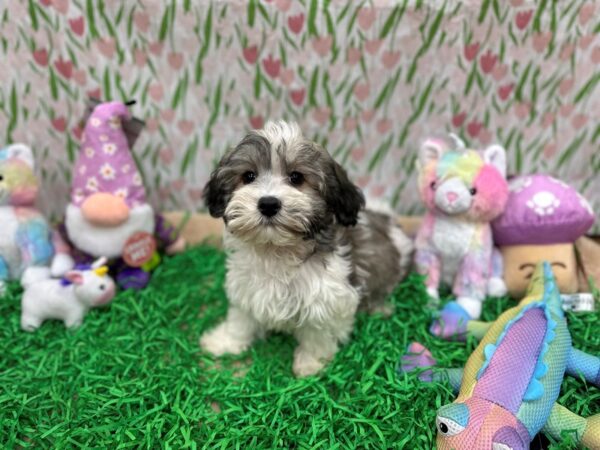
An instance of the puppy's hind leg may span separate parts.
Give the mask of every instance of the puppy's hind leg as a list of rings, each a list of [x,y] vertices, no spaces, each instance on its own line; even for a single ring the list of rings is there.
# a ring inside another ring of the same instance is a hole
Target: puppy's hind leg
[[[200,340],[200,346],[206,351],[216,356],[220,356],[224,354],[239,354],[247,350],[257,336],[259,330],[259,326],[255,319],[248,314],[237,307],[230,305],[226,320],[214,328],[204,333]]]
[[[380,292],[376,294],[371,294],[368,298],[364,299],[360,306],[360,310],[372,315],[380,315],[385,318],[388,318],[392,316],[395,310],[395,306],[387,300],[389,295],[387,293],[381,294]]]

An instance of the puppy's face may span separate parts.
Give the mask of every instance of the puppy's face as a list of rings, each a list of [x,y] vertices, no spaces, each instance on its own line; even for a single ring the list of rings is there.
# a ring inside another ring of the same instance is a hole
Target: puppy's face
[[[249,134],[233,149],[226,153],[213,173],[204,193],[208,208],[213,217],[223,217],[229,232],[240,239],[262,245],[292,246],[303,240],[309,239],[336,222],[344,226],[355,225],[359,211],[364,204],[363,196],[359,189],[350,182],[345,172],[326,151],[303,137],[297,125],[279,122],[267,124],[264,129]]]

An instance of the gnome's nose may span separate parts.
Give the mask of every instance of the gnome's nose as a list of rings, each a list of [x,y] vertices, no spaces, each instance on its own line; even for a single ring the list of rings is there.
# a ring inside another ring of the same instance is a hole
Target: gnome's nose
[[[98,226],[108,227],[117,226],[127,221],[129,217],[129,208],[122,198],[108,193],[97,193],[88,197],[81,206],[82,214],[87,221]]]

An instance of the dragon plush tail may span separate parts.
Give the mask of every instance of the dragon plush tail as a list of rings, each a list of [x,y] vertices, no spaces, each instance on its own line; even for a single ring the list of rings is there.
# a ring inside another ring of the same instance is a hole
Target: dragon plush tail
[[[600,414],[597,414],[586,419],[586,426],[585,431],[582,438],[581,443],[584,446],[591,449],[600,449]]]
[[[559,404],[555,404],[548,420],[544,428],[546,432],[556,439],[560,440],[563,432],[571,433],[576,442],[582,446],[592,449],[600,449],[600,414],[584,418],[572,412]]]

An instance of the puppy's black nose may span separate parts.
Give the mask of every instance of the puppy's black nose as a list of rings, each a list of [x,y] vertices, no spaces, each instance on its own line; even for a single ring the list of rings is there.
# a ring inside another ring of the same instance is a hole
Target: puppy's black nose
[[[261,213],[265,216],[270,217],[275,216],[281,208],[281,203],[279,199],[273,196],[266,196],[260,198],[258,202],[258,208]]]

